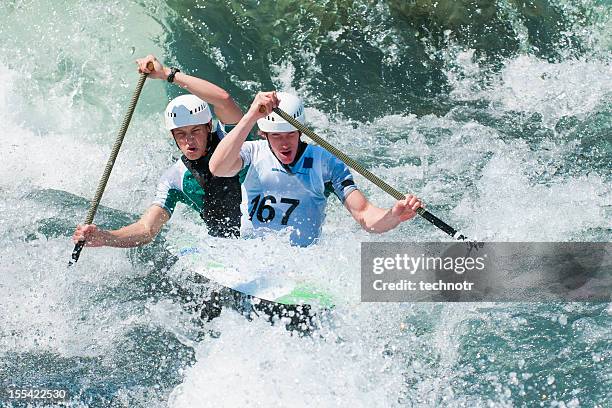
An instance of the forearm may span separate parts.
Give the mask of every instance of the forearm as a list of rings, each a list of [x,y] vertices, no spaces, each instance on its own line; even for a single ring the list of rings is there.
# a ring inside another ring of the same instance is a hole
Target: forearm
[[[393,215],[391,209],[383,209],[370,205],[369,209],[363,213],[360,223],[365,231],[373,233],[383,233],[393,229],[398,226],[401,221],[399,217]]]
[[[156,231],[139,220],[138,222],[132,224],[121,228],[117,230],[107,231],[103,231],[105,243],[106,246],[126,248],[141,246],[151,242],[156,236],[158,231]]]
[[[225,124],[233,124],[238,122],[242,116],[242,112],[228,93],[220,87],[210,82],[181,72],[177,72],[174,77],[173,83],[176,84],[214,106],[217,117]],[[139,72],[149,74],[150,78],[166,80],[171,73],[171,68],[165,67],[152,55],[147,55],[149,56],[135,60],[139,66]]]
[[[212,156],[209,165],[211,171],[215,176],[226,177],[234,176],[240,169],[242,162],[240,156],[240,151],[242,146],[256,122],[257,119],[247,113],[238,123],[220,142]]]
[[[174,82],[176,84],[214,106],[216,116],[225,124],[233,124],[238,122],[242,116],[242,111],[231,97],[228,92],[216,85],[203,79],[180,72],[175,75]],[[170,68],[164,68],[164,72],[166,77],[170,74]]]

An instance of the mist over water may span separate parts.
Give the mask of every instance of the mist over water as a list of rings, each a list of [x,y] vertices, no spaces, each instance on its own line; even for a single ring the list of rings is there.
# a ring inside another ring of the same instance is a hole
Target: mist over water
[[[0,384],[65,387],[71,391],[73,406],[349,406],[603,406],[610,405],[610,306],[606,304],[359,304],[359,244],[364,241],[439,241],[447,238],[423,220],[415,220],[381,237],[364,233],[337,201],[330,199],[321,244],[308,248],[290,248],[282,238],[220,241],[207,237],[197,215],[182,206],[155,242],[140,249],[86,249],[76,267],[67,270],[73,227],[83,220],[137,80],[134,59],[153,52],[164,62],[218,83],[245,109],[257,91],[275,88],[302,94],[310,127],[399,190],[419,194],[432,212],[472,238],[490,241],[610,241],[612,234],[611,152],[612,117],[611,8],[607,1],[348,1],[302,2],[169,1],[93,2],[3,1],[0,5],[0,157],[4,158],[0,173]],[[213,259],[308,277],[341,299],[319,336],[303,339],[256,319],[252,323],[228,310],[211,323],[202,323],[193,309],[201,285],[171,265],[171,253],[195,236]],[[179,155],[163,128],[161,112],[169,99],[183,91],[152,79],[147,81],[96,218],[97,225],[113,229],[133,221],[151,204],[157,178]],[[389,207],[394,201],[358,175],[357,184],[376,205]]]

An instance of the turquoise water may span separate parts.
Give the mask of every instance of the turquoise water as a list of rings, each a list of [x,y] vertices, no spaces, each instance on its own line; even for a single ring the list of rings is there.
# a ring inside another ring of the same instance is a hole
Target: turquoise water
[[[359,243],[366,240],[422,241],[447,239],[436,229],[419,219],[381,237],[364,234],[338,203],[330,201],[322,244],[307,249],[287,247],[281,237],[247,243],[207,240],[195,214],[180,209],[155,244],[138,250],[86,249],[75,269],[65,269],[73,245],[68,241],[75,224],[83,220],[138,76],[133,60],[148,53],[223,86],[245,108],[256,91],[272,88],[298,92],[305,97],[310,125],[321,135],[366,165],[396,188],[420,194],[433,212],[474,239],[505,241],[609,241],[612,236],[611,145],[612,124],[611,5],[608,1],[352,1],[300,2],[169,1],[6,1],[0,3],[0,155],[3,159],[0,181],[0,384],[68,387],[72,406],[401,406],[606,407],[611,401],[610,304],[359,304]],[[249,322],[230,312],[204,325],[190,309],[200,285],[167,266],[176,241],[198,234],[213,258],[239,266],[268,268],[308,277],[343,299],[321,337],[303,340],[258,320]],[[179,90],[158,81],[147,82],[95,221],[105,227],[117,227],[137,218],[152,200],[157,179],[178,154],[163,128],[161,110]],[[376,205],[389,206],[393,200],[358,176],[357,182]]]

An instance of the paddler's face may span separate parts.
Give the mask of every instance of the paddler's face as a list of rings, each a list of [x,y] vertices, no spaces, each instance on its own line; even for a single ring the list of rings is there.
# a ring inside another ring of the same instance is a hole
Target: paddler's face
[[[298,150],[300,134],[298,130],[290,132],[268,132],[264,133],[270,144],[272,150],[278,159],[284,164],[291,164],[295,158]]]
[[[198,125],[185,126],[174,129],[172,131],[173,136],[181,152],[190,160],[196,160],[205,155],[207,146],[210,124]]]

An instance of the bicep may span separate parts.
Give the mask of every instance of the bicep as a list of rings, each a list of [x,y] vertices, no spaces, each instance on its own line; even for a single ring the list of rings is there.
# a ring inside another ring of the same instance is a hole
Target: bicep
[[[331,156],[324,171],[324,177],[331,182],[331,185],[335,194],[343,203],[351,193],[357,189],[352,175],[347,165],[335,157]],[[360,198],[365,199],[362,194]],[[358,199],[353,198],[353,202]]]

